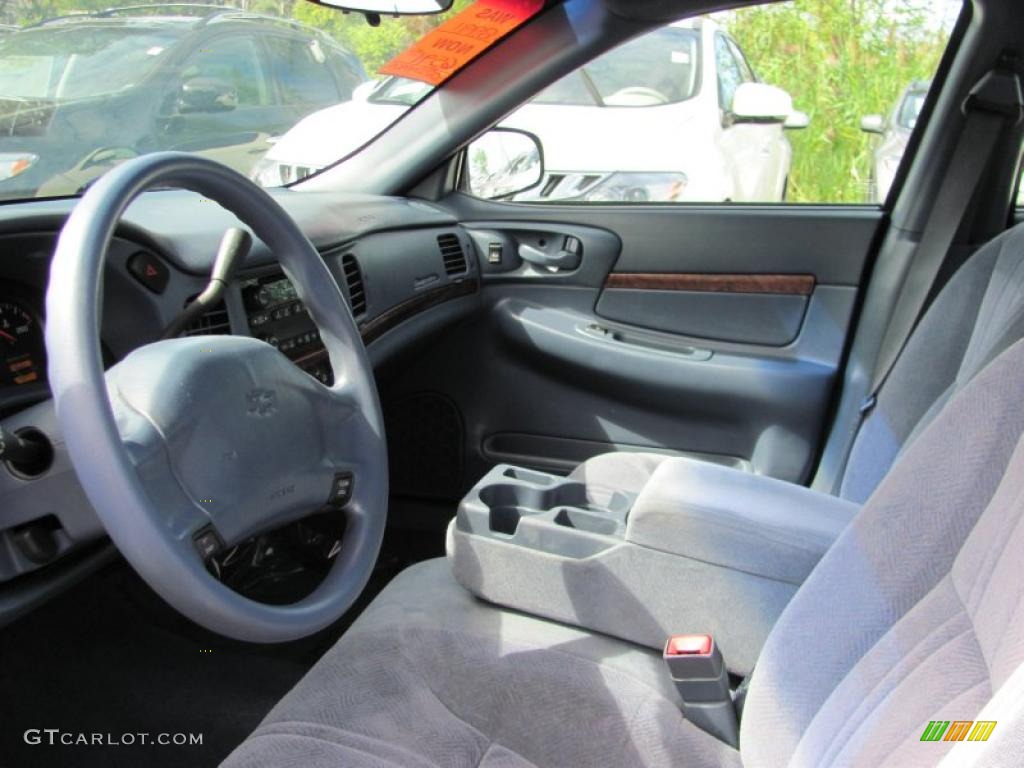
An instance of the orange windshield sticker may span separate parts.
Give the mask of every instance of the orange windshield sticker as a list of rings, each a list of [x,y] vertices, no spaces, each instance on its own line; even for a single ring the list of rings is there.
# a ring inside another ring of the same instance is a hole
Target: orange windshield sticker
[[[534,16],[543,6],[543,0],[480,0],[429,32],[382,67],[378,73],[419,80],[434,85],[440,85],[459,69],[504,36]]]

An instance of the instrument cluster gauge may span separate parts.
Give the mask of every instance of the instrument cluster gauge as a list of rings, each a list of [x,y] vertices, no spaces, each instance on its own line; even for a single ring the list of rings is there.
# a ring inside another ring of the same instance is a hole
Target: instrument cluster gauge
[[[21,386],[36,383],[42,383],[45,379],[45,350],[43,329],[35,315],[19,302],[0,298],[0,387]]]

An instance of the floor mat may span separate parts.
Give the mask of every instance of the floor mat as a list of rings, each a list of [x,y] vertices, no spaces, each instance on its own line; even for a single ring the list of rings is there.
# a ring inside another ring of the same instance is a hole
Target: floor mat
[[[388,566],[378,571],[357,607],[335,625],[313,637],[289,644],[265,646],[236,642],[212,634],[181,617],[150,590],[121,560],[18,622],[0,630],[0,768],[93,768],[169,768],[215,766],[254,728],[276,702],[336,640],[361,609],[396,573],[399,560],[391,558]],[[141,743],[180,738],[178,734],[201,736],[201,744],[165,744]],[[102,743],[91,743],[99,734]]]

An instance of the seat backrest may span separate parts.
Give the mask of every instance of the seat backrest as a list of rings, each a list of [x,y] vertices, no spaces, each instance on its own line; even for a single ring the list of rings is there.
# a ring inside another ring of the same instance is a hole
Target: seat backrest
[[[1014,344],[950,399],[900,458],[878,488],[790,602],[766,642],[751,681],[742,723],[741,746],[744,765],[753,768],[791,766],[934,766],[944,759],[955,765],[1024,764],[1024,724],[1020,694],[1024,689],[1024,421],[1024,341]],[[925,728],[932,721],[996,720],[998,724],[988,742],[921,741]]]
[[[865,420],[855,440],[840,487],[840,497],[861,503],[871,495],[900,453],[919,434],[954,393],[960,390],[989,362],[1016,340],[1024,337],[1024,227],[1017,227],[991,242],[969,258],[944,287],[918,325],[879,394],[876,407]]]

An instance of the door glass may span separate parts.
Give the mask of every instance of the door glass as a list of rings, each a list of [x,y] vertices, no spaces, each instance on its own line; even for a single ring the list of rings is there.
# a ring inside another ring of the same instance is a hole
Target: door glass
[[[725,38],[721,35],[715,35],[715,63],[718,75],[719,105],[723,111],[728,112],[732,111],[735,92],[740,84],[744,81],[743,74],[737,62],[729,48]]]
[[[272,69],[285,104],[317,108],[339,102],[341,97],[329,67],[326,53],[318,40],[301,40],[279,37],[271,37],[266,40],[271,55]]]
[[[233,89],[237,96],[237,106],[263,106],[270,103],[269,91],[255,43],[252,39],[237,37],[225,37],[214,40],[200,49],[189,58],[182,70],[182,83],[201,78],[223,83]]]
[[[798,0],[742,8],[672,23],[599,56],[549,87],[498,125],[535,134],[542,143],[545,175],[541,184],[511,198],[520,203],[751,203],[876,204],[885,199],[962,5],[958,0],[890,0],[866,3]]]

